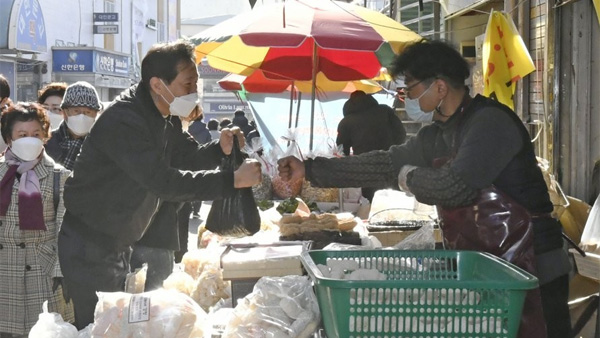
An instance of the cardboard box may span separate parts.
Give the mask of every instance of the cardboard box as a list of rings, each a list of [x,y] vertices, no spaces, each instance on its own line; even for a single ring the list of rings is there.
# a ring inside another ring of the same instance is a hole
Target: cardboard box
[[[395,230],[393,231],[381,231],[371,232],[368,234],[377,238],[381,242],[382,246],[386,247],[390,247],[396,245],[407,237],[415,232],[415,230],[399,231],[401,230]],[[434,229],[434,235],[436,243],[440,243],[443,241],[442,236],[440,229]]]

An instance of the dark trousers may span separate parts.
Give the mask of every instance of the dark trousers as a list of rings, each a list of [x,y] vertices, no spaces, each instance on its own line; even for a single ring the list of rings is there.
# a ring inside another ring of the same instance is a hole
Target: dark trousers
[[[547,338],[563,338],[570,337],[571,327],[570,315],[568,305],[569,283],[568,275],[564,275],[555,279],[550,282],[540,286],[542,304],[547,330]]]
[[[123,251],[118,251],[86,240],[72,229],[72,225],[65,218],[58,239],[58,249],[61,268],[64,277],[63,281],[73,301],[75,313],[75,325],[79,331],[94,322],[94,312],[98,299],[95,292],[112,292],[123,291],[126,276],[130,269],[129,265],[131,252],[130,248]]]
[[[147,264],[147,269],[145,286],[144,291],[150,291],[162,288],[164,280],[166,280],[173,271],[174,265],[174,251],[169,249],[159,248],[153,248],[137,244],[134,245],[131,257],[131,270],[134,271],[145,263]]]
[[[179,210],[177,216],[178,227],[179,237],[179,242],[180,250],[174,253],[175,263],[180,263],[184,254],[188,251],[189,225],[190,219],[190,215],[192,212],[192,202],[186,202]]]

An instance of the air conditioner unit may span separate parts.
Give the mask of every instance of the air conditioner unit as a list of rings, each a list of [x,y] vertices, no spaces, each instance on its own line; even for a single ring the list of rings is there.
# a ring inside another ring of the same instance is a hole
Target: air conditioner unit
[[[148,19],[146,25],[146,27],[150,29],[155,30],[157,29],[156,20],[152,19]]]

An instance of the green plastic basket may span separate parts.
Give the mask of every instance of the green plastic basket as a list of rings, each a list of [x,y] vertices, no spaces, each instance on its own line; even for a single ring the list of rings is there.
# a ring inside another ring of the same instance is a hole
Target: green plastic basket
[[[429,250],[419,251],[389,250],[337,251],[316,250],[303,253],[300,259],[314,282],[324,327],[328,338],[480,338],[488,337],[501,338],[513,338],[517,336],[524,299],[527,291],[538,286],[537,278],[521,269],[490,254],[472,251]],[[329,260],[355,260],[361,269],[376,269],[388,276],[386,280],[369,280],[365,281],[325,278],[316,264],[326,265]]]

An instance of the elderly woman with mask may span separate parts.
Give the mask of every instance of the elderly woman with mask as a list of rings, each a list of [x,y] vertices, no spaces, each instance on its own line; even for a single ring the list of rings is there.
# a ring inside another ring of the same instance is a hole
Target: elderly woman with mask
[[[46,150],[49,156],[69,170],[72,170],[77,156],[81,149],[82,144],[94,123],[101,107],[98,95],[94,87],[90,84],[84,81],[79,81],[67,87],[60,106],[63,111],[65,120],[56,130],[52,131],[52,136],[46,146]]]
[[[72,307],[65,306],[61,284],[61,273],[57,253],[57,236],[64,212],[62,196],[63,185],[70,172],[59,165],[44,153],[44,144],[49,138],[49,120],[42,106],[36,103],[20,103],[10,106],[1,113],[1,134],[8,147],[3,157],[0,157],[0,286],[0,336],[6,337],[26,335],[37,321],[44,301],[48,301],[49,311],[60,313],[66,321],[74,321]]]

